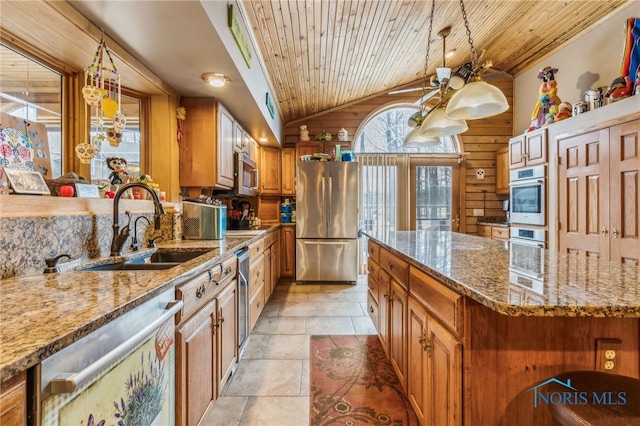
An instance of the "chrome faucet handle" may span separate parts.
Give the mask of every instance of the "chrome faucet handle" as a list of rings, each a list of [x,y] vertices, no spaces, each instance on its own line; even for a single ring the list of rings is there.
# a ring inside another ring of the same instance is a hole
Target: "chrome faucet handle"
[[[47,266],[44,271],[44,273],[52,273],[59,272],[58,261],[62,258],[67,258],[71,260],[74,258],[69,254],[61,254],[59,255],[51,258],[47,258],[46,257],[45,262]]]

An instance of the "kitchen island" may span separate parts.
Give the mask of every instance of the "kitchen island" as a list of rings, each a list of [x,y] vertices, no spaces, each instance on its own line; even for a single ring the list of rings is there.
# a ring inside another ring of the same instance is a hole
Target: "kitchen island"
[[[379,235],[368,235],[369,312],[378,328],[381,339],[416,411],[424,424],[506,425],[538,425],[553,424],[547,406],[534,403],[534,388],[555,375],[572,370],[605,370],[604,348],[615,348],[612,373],[640,377],[640,270],[636,267],[548,251],[540,248],[449,232],[425,231],[402,231]]]

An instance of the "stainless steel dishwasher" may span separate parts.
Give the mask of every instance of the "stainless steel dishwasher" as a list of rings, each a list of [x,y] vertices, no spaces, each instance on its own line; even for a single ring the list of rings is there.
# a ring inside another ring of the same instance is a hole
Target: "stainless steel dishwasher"
[[[174,300],[174,289],[162,293],[42,361],[34,370],[38,385],[36,392],[36,403],[31,406],[37,411],[30,413],[31,423],[43,426],[58,425],[134,425],[175,425],[175,314],[183,307],[183,302]]]
[[[249,303],[250,296],[249,291],[250,263],[250,253],[248,249],[244,248],[235,252],[238,259],[238,360],[241,358],[248,340],[250,330],[249,313],[250,308]]]

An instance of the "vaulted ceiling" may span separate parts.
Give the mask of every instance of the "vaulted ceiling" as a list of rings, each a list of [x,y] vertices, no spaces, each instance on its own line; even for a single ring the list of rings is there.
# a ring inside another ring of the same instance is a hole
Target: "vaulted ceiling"
[[[285,123],[402,86],[421,85],[426,57],[431,1],[296,0],[240,0],[253,31],[279,103],[279,108]],[[581,1],[472,0],[464,2],[473,44],[479,53],[486,48],[484,58],[493,60],[494,68],[515,75],[565,43],[598,24],[601,20],[635,0]],[[456,68],[471,59],[469,44],[459,1],[436,0],[429,60],[429,74],[442,64],[442,42],[436,34],[446,27],[451,27],[451,33],[446,39],[446,51],[455,49],[453,56],[447,60],[447,66]]]

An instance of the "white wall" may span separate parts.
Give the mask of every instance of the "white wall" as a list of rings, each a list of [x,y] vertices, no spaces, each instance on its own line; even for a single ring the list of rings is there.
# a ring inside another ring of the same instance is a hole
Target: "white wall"
[[[609,85],[615,78],[620,76],[620,71],[624,47],[625,27],[625,20],[632,17],[640,18],[640,2],[634,2],[609,19],[547,57],[543,58],[533,66],[515,77],[514,82],[514,136],[523,133],[529,126],[531,122],[531,114],[536,103],[541,82],[537,77],[539,70],[547,65],[560,70],[555,74],[560,99],[573,104],[583,99],[584,92],[590,89]],[[637,102],[640,110],[640,95]]]

